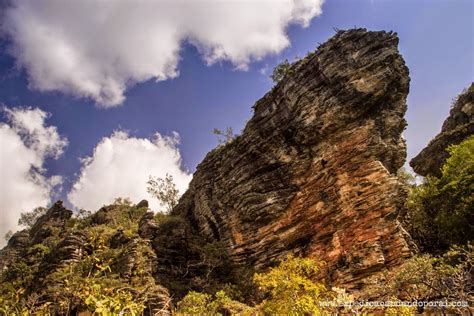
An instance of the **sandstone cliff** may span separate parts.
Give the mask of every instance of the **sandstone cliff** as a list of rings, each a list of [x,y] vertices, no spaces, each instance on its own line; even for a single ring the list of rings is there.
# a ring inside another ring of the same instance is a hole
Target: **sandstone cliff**
[[[405,144],[401,136],[406,124],[404,117],[409,83],[408,70],[397,49],[398,39],[396,34],[358,29],[338,33],[316,51],[294,65],[283,80],[254,105],[255,112],[242,134],[230,143],[209,153],[198,168],[188,189],[173,212],[186,218],[197,232],[210,240],[218,240],[225,244],[234,263],[251,264],[259,269],[273,263],[287,253],[297,253],[327,262],[326,268],[332,284],[353,288],[362,287],[364,278],[373,273],[398,264],[410,255],[404,231],[397,221],[397,214],[403,206],[405,196],[394,174],[405,162]]]
[[[440,168],[448,157],[448,153],[446,150],[449,146],[459,144],[469,136],[474,134],[474,84],[472,84],[464,92],[460,94],[454,103],[449,116],[443,124],[441,132],[415,157],[409,162],[415,172],[421,175],[426,176],[430,175],[439,177],[441,174]]]

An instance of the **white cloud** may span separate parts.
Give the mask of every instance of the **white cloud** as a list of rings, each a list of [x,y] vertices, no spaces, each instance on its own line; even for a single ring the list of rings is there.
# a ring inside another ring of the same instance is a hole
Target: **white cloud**
[[[1,185],[0,192],[0,245],[3,241],[3,236],[10,230],[18,229],[17,223],[21,212],[29,211],[38,206],[47,206],[50,202],[50,195],[54,187],[60,184],[62,180],[60,176],[53,176],[49,178],[44,175],[44,160],[49,157],[58,158],[62,153],[68,141],[58,134],[56,127],[44,125],[48,114],[37,108],[16,108],[12,109],[4,109],[9,123],[0,123],[0,181]]]
[[[41,157],[45,157],[50,156],[57,159],[58,157],[62,155],[64,149],[67,144],[67,140],[59,135],[55,126],[45,126],[44,123],[49,116],[49,114],[37,108],[36,109],[26,108],[19,108],[11,109],[5,108],[4,110],[10,123],[13,128],[22,138],[26,145],[34,151]]]
[[[289,40],[284,30],[290,24],[308,25],[312,18],[321,14],[322,0],[263,0],[259,1],[243,0],[236,1],[216,0],[144,0],[140,1],[118,0],[111,1],[99,0],[66,1],[62,0],[16,0],[13,7],[7,10],[1,29],[14,40],[12,52],[20,66],[27,70],[31,87],[43,91],[58,90],[78,96],[92,98],[98,104],[104,107],[117,106],[125,100],[124,93],[128,86],[151,79],[162,80],[177,77],[180,46],[185,40],[196,46],[208,64],[227,59],[240,69],[246,69],[250,61],[260,59],[268,54],[278,53],[289,45]]]
[[[82,159],[83,165],[80,175],[67,197],[76,207],[94,211],[106,204],[112,203],[116,197],[130,198],[135,203],[145,198],[150,202],[150,208],[157,211],[162,209],[157,200],[147,194],[147,182],[150,175],[164,178],[167,173],[173,176],[174,181],[180,193],[184,193],[192,176],[181,168],[181,157],[177,147],[179,140],[177,132],[170,137],[163,137],[157,132],[153,140],[131,137],[123,131],[115,132],[109,137],[103,138],[96,146],[92,156]]]

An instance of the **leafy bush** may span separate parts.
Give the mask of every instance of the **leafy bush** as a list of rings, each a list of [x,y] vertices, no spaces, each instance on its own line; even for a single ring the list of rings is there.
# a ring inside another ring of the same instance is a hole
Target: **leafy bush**
[[[177,314],[192,315],[250,315],[255,314],[254,309],[242,303],[235,301],[228,297],[224,291],[219,291],[213,296],[208,294],[191,291],[178,303],[177,310]]]
[[[291,73],[291,63],[287,60],[289,59],[285,59],[285,60],[276,66],[275,67],[270,77],[274,83],[279,83],[286,75]]]
[[[368,294],[379,299],[397,299],[413,301],[453,300],[458,301],[469,301],[473,289],[472,270],[474,262],[474,247],[470,244],[465,247],[454,247],[443,255],[439,257],[435,257],[429,254],[424,254],[418,255],[410,259],[398,267],[380,275],[375,276],[371,279],[372,283],[367,290]],[[422,312],[424,308],[420,308],[417,312]]]
[[[219,144],[220,146],[223,145],[230,143],[236,138],[236,136],[233,131],[232,127],[228,127],[224,130],[223,130],[216,128],[213,129],[213,134],[217,135]]]
[[[416,240],[422,251],[441,254],[451,246],[457,244],[461,245],[474,240],[474,136],[457,145],[451,146],[448,149],[450,156],[442,168],[441,178],[427,177],[424,183],[418,186],[414,186],[410,191],[408,201],[408,211],[405,225],[412,237]]]
[[[212,301],[212,297],[208,294],[202,293],[191,291],[177,304],[177,313],[196,315],[197,314],[203,314],[210,313],[214,312],[211,310],[210,304]]]
[[[332,295],[323,285],[312,281],[312,278],[318,270],[318,265],[313,259],[295,257],[290,255],[280,262],[279,266],[272,268],[266,272],[254,274],[253,279],[261,297],[266,298],[257,305],[252,307],[232,299],[222,290],[213,295],[195,292],[189,292],[178,304],[178,312],[186,314],[209,314],[213,315],[220,314],[251,314],[288,315],[319,314],[323,312],[323,308],[320,307],[320,301],[323,300],[331,299]]]
[[[254,281],[260,291],[269,297],[258,306],[264,313],[285,315],[294,314],[299,315],[311,313],[318,314],[322,312],[319,302],[322,299],[327,298],[328,291],[323,284],[313,282],[312,279],[318,271],[318,266],[316,262],[309,258],[299,258],[290,255],[276,267],[272,268],[267,272],[255,274]]]

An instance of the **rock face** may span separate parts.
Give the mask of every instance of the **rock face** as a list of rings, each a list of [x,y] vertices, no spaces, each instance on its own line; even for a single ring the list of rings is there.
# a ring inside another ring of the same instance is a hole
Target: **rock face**
[[[63,207],[62,201],[57,201],[46,213],[37,220],[35,224],[31,227],[30,232],[31,242],[34,244],[39,243],[48,237],[54,234],[62,229],[66,223],[72,216],[72,211],[67,209]]]
[[[71,218],[72,213],[58,202],[29,229],[16,233],[0,253],[0,269],[7,272],[0,275],[5,282],[22,281],[22,269],[29,266],[29,276],[24,282],[25,295],[38,294],[41,300],[36,303],[53,302],[51,306],[58,314],[64,304],[61,296],[73,266],[80,281],[105,280],[108,287],[127,289],[135,299],[146,293],[146,314],[170,315],[172,298],[177,300],[190,290],[216,292],[211,289],[216,284],[238,284],[247,265],[258,270],[274,264],[289,252],[325,261],[323,273],[331,285],[341,286],[355,293],[363,287],[368,276],[399,264],[410,255],[409,238],[397,221],[397,215],[404,207],[406,195],[395,174],[405,161],[405,144],[401,135],[406,123],[404,119],[409,81],[408,70],[397,49],[397,34],[357,29],[338,33],[316,51],[293,65],[281,82],[254,105],[255,113],[240,136],[210,152],[198,167],[188,190],[169,216],[156,215],[148,211],[148,201],[143,201],[135,205],[117,202],[82,218]],[[79,312],[68,305],[67,314]]]
[[[441,132],[415,157],[409,162],[416,173],[425,176],[430,175],[439,177],[441,173],[440,169],[448,157],[448,152],[445,150],[451,145],[459,144],[469,136],[474,134],[474,84],[471,83],[470,87],[466,89],[463,93],[459,95],[456,101],[451,109],[450,114],[443,124]]]
[[[24,250],[29,244],[30,241],[29,236],[29,230],[22,230],[15,233],[8,241],[7,246],[0,250],[0,272],[3,271],[7,267],[13,262],[15,262]]]
[[[259,268],[272,264],[287,253],[297,253],[325,261],[332,284],[354,289],[363,286],[363,279],[373,273],[398,264],[411,255],[404,232],[397,220],[397,214],[404,204],[405,196],[394,173],[403,165],[406,156],[405,145],[401,134],[406,124],[404,118],[409,82],[408,70],[397,49],[398,39],[396,34],[384,32],[368,32],[362,28],[348,31],[341,31],[312,54],[293,65],[285,78],[253,106],[255,112],[242,134],[231,142],[210,152],[198,167],[188,190],[172,213],[185,217],[196,231],[210,240],[220,241],[225,244],[234,263],[251,264]]]

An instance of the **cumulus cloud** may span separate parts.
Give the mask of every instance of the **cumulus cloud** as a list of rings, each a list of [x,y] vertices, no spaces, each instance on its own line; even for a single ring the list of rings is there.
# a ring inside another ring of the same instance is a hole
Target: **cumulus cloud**
[[[290,44],[285,31],[289,24],[299,24],[306,28],[312,18],[321,14],[322,0],[264,0],[258,1],[244,0],[236,1],[214,0],[175,0],[171,1],[149,0],[138,1],[118,0],[111,1],[99,0],[66,1],[60,0],[15,0],[13,6],[7,10],[0,28],[13,40],[12,53],[16,58],[19,66],[26,69],[31,87],[41,91],[61,91],[81,97],[91,98],[99,105],[105,107],[117,106],[124,101],[126,87],[149,79],[164,80],[178,76],[179,47],[186,41],[196,46],[209,65],[226,59],[240,69],[246,69],[250,61],[260,59],[268,54],[278,53]]]
[[[122,131],[112,133],[110,137],[103,138],[96,146],[91,157],[82,159],[83,165],[79,177],[68,196],[69,201],[79,208],[95,211],[105,204],[112,203],[117,197],[128,198],[137,203],[140,199],[147,199],[150,204],[150,208],[156,211],[161,210],[159,202],[147,193],[147,182],[150,176],[163,178],[168,174],[172,175],[179,192],[183,194],[193,176],[181,168],[181,157],[178,149],[179,137],[177,133],[167,137],[156,133],[153,139],[135,138]]]
[[[44,125],[48,114],[37,108],[15,108],[13,109],[4,109],[8,122],[0,124],[0,180],[2,184],[0,192],[0,243],[3,242],[3,236],[10,230],[18,229],[17,223],[21,212],[29,211],[39,206],[47,206],[50,202],[50,196],[54,187],[61,183],[62,179],[58,176],[46,177],[44,173],[44,160],[49,157],[58,158],[68,144],[67,139],[59,135],[56,127]]]

